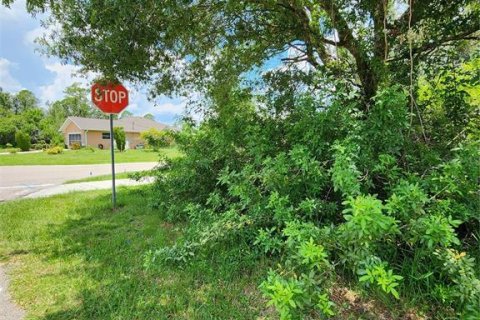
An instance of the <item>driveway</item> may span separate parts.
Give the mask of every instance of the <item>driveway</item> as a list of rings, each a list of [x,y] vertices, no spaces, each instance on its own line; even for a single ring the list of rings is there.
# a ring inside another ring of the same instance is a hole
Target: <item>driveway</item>
[[[104,175],[111,173],[111,164],[97,164],[95,165],[56,165],[34,166],[0,166],[0,201],[5,201],[25,197],[26,195],[59,185],[69,180],[86,178],[90,176]],[[159,164],[156,162],[149,162],[147,163],[121,163],[115,165],[116,173],[149,170]]]

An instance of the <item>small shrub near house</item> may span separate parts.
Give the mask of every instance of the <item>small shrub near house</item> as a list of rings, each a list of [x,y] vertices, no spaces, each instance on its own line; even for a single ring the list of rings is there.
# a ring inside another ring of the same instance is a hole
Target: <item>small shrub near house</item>
[[[118,150],[122,152],[125,151],[126,141],[126,135],[124,129],[121,127],[114,127],[113,132],[114,130],[114,139]]]
[[[79,143],[75,142],[76,143],[72,143],[70,146],[71,149],[74,150],[79,150],[81,149],[81,145]]]
[[[6,151],[7,152],[11,154],[15,154],[20,151],[22,150],[18,148],[7,148]]]
[[[172,132],[168,130],[159,130],[152,128],[141,134],[141,137],[146,143],[149,148],[153,148],[154,150],[158,150],[159,148],[163,148],[168,147],[172,145],[174,141],[174,137]]]
[[[61,154],[63,152],[63,148],[59,147],[60,146],[56,146],[51,148],[50,148],[46,150],[47,154],[53,155],[57,154]]]
[[[21,149],[22,151],[26,151],[30,150],[31,145],[30,136],[26,133],[21,131],[17,131],[15,135],[15,141],[17,145],[17,147]]]

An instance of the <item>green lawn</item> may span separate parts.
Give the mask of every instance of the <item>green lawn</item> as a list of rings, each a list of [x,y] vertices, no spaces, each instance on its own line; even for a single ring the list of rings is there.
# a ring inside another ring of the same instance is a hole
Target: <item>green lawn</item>
[[[64,184],[68,184],[85,182],[102,181],[107,180],[111,180],[111,174],[109,174],[105,175],[93,176],[81,179],[71,180],[66,181]],[[115,174],[116,179],[128,179],[131,177],[131,173],[127,172],[123,172],[119,173]]]
[[[93,151],[83,149],[79,150],[67,150],[60,154],[52,155],[48,154],[45,152],[37,153],[0,155],[0,166],[13,165],[54,165],[93,164],[110,163],[110,151],[97,149]],[[115,160],[117,163],[136,162],[154,162],[159,160],[159,154],[169,157],[176,157],[180,155],[178,149],[173,147],[161,149],[158,152],[150,150],[127,150],[124,152],[115,152]]]
[[[114,212],[110,209],[110,193],[106,191],[61,195],[49,198],[14,201],[0,204],[0,263],[7,263],[11,282],[10,291],[15,301],[28,311],[27,319],[243,319],[256,319],[265,314],[264,303],[256,287],[265,275],[259,273],[267,267],[241,257],[245,249],[241,247],[217,250],[209,256],[195,259],[192,264],[182,267],[164,267],[156,271],[146,271],[143,266],[144,251],[166,244],[171,244],[181,232],[183,225],[167,223],[159,212],[155,211],[145,204],[146,187],[130,189],[120,188],[118,199],[121,208]]]

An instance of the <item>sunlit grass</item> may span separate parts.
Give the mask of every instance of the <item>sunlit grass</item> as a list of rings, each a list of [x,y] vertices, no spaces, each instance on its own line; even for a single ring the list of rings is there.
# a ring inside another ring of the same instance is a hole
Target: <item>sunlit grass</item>
[[[121,188],[118,195],[119,209],[112,213],[109,191],[100,191],[62,195],[49,198],[16,201],[0,204],[0,262],[7,263],[11,280],[11,292],[16,302],[28,312],[29,319],[256,319],[264,305],[257,288],[266,269],[255,260],[240,259],[242,247],[225,248],[200,257],[190,264],[182,267],[168,266],[155,271],[146,271],[142,265],[145,251],[173,242],[182,231],[182,224],[172,224],[165,221],[160,213],[146,205],[146,187],[132,189]]]
[[[95,164],[110,163],[110,150],[106,150],[94,149],[94,151],[85,149],[79,150],[67,150],[60,154],[51,155],[45,152],[20,154],[22,153],[12,154],[0,155],[0,166],[4,165],[53,165],[86,164]],[[161,155],[172,158],[182,155],[176,147],[171,148],[163,148],[158,151],[148,150],[127,150],[123,152],[115,151],[115,163],[142,162],[154,162],[159,160]]]

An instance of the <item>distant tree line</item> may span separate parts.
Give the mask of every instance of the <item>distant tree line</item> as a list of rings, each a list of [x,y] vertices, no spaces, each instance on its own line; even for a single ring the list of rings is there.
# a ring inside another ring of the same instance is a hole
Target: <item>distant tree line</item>
[[[48,103],[47,108],[40,107],[38,98],[31,91],[24,89],[16,93],[11,93],[4,91],[0,86],[0,146],[12,146],[19,147],[15,137],[28,135],[31,144],[35,147],[41,148],[47,145],[57,145],[64,146],[63,135],[58,130],[67,117],[72,116],[99,118],[108,118],[108,116],[92,105],[88,98],[88,90],[77,83],[75,83],[65,89],[63,98],[54,102]],[[128,111],[124,111],[121,115],[122,119],[134,115]],[[152,119],[154,115],[146,114],[146,118]]]

